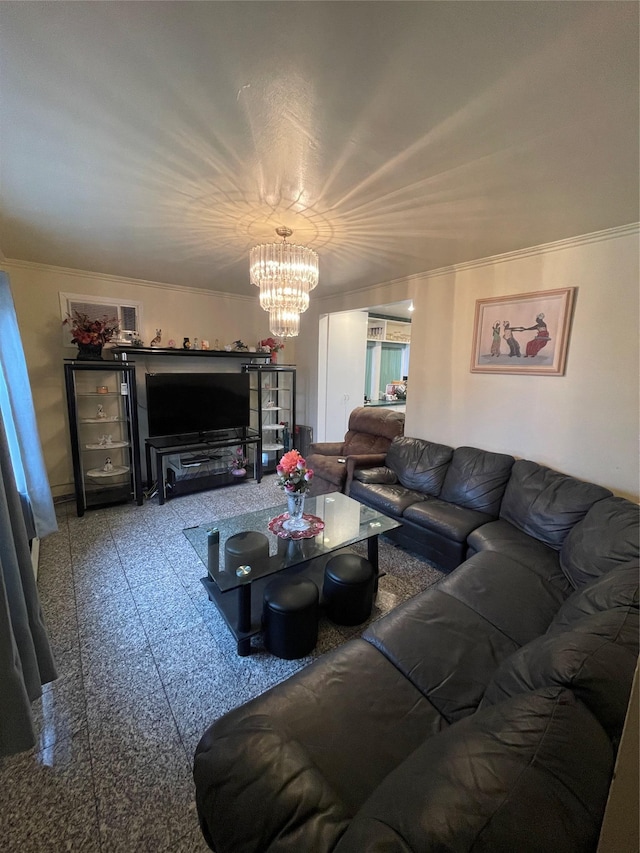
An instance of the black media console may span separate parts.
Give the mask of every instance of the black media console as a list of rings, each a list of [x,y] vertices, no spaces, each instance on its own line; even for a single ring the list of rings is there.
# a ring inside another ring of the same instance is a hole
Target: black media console
[[[262,480],[262,441],[259,432],[246,426],[197,435],[153,437],[145,439],[147,485],[150,490],[157,481],[159,504],[164,504],[168,497],[200,491],[231,484],[236,481],[225,460],[230,460],[237,448],[241,447],[244,456],[248,458],[255,478],[258,483]],[[153,475],[152,452],[155,465],[155,480]]]

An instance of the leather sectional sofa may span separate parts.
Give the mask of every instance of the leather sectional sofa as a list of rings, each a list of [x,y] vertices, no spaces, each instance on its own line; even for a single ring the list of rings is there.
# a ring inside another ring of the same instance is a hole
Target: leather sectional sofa
[[[638,656],[639,616],[639,507],[596,485],[580,481],[531,462],[469,448],[454,449],[402,437],[394,441],[378,473],[360,472],[350,494],[403,518],[411,544],[440,555],[451,572],[439,582],[368,627],[363,634],[211,725],[197,746],[194,769],[198,812],[205,839],[217,853],[299,853],[417,853],[421,851],[501,851],[570,853],[595,851]]]

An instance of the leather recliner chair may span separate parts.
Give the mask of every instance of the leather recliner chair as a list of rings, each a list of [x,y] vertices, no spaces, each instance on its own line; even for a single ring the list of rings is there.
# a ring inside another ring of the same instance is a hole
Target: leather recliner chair
[[[314,472],[310,492],[312,496],[338,491],[348,494],[351,481],[355,469],[383,464],[385,456],[393,438],[404,434],[404,413],[391,408],[362,406],[353,410],[349,417],[348,429],[343,442],[320,442],[311,444],[306,458],[307,464]]]

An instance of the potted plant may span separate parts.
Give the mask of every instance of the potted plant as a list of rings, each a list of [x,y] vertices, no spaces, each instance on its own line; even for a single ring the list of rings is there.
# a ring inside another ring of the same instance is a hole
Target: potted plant
[[[238,447],[235,452],[229,467],[230,472],[234,477],[241,478],[246,477],[246,466],[249,460],[244,456],[243,447]]]
[[[110,318],[105,315],[101,318],[92,319],[86,314],[75,310],[63,320],[63,325],[69,325],[71,329],[71,340],[78,345],[78,360],[100,360],[102,356],[102,346],[119,333],[119,320],[115,317]]]

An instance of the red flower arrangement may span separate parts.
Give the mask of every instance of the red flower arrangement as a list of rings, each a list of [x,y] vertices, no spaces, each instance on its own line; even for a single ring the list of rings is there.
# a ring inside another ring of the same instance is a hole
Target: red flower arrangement
[[[284,343],[278,342],[273,337],[269,337],[260,341],[260,346],[263,350],[268,349],[271,353],[280,351],[280,350],[284,349]]]
[[[313,470],[306,467],[306,461],[297,450],[291,450],[282,456],[276,468],[278,475],[278,484],[282,490],[289,494],[297,492],[306,492],[310,487],[310,482],[313,477]]]
[[[88,315],[74,310],[63,322],[63,325],[71,325],[71,340],[78,345],[104,344],[111,340],[119,331],[119,322],[117,318],[108,318],[105,314],[104,318],[91,320]]]

